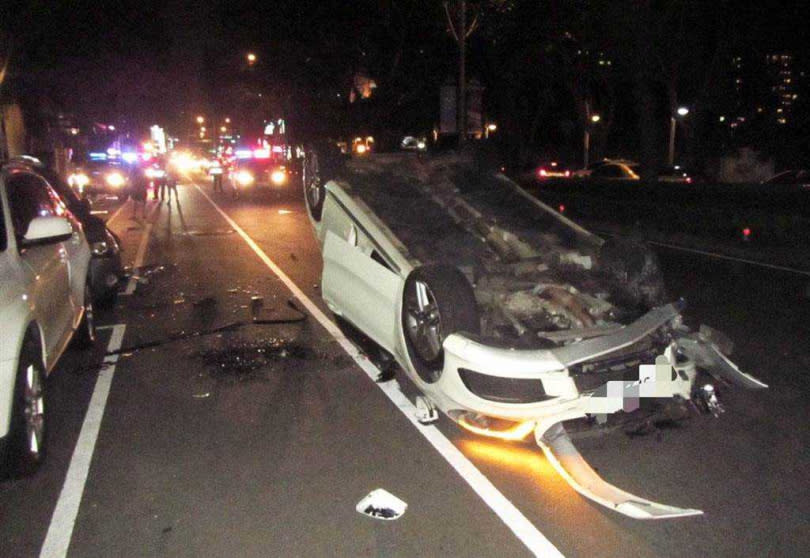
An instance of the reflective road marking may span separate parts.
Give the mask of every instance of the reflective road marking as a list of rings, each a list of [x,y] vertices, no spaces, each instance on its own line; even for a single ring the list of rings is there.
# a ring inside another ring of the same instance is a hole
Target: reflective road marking
[[[118,354],[105,356],[104,365],[100,371],[96,383],[72,457],[60,495],[53,513],[48,531],[40,553],[40,558],[61,558],[66,556],[72,535],[89,469],[116,366]],[[106,352],[115,352],[121,347],[126,325],[119,324],[112,327],[112,334]]]
[[[398,388],[395,382],[375,383],[416,428],[459,474],[467,483],[525,545],[536,556],[551,557],[562,556],[561,552],[476,468],[474,464],[434,426],[420,424],[416,418],[416,408]],[[242,238],[265,264],[287,287],[312,315],[336,340],[366,374],[373,380],[378,376],[380,372],[342,333],[337,327],[263,251],[243,229],[220,208],[200,187],[195,185],[198,190]]]

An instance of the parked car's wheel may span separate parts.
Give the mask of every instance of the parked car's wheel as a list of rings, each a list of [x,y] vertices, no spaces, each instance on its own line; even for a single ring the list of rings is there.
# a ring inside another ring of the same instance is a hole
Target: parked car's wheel
[[[311,216],[316,221],[320,221],[325,197],[325,186],[327,182],[335,178],[342,166],[342,158],[336,147],[326,142],[320,142],[309,146],[306,150],[302,171],[302,179],[305,199]]]
[[[444,359],[442,343],[450,334],[461,331],[478,334],[480,330],[480,318],[472,287],[462,273],[453,266],[438,264],[424,266],[416,269],[407,278],[404,289],[402,315],[402,322],[407,348],[411,362],[422,380],[429,383],[437,381],[441,375]]]
[[[78,348],[88,348],[93,346],[96,340],[96,328],[93,303],[93,299],[88,278],[85,285],[84,300],[84,315],[79,327],[74,336],[74,345]]]
[[[24,342],[21,352],[15,382],[11,421],[7,442],[4,469],[9,476],[16,477],[26,476],[34,473],[45,459],[47,444],[47,438],[45,374],[40,344],[36,333],[30,333]]]

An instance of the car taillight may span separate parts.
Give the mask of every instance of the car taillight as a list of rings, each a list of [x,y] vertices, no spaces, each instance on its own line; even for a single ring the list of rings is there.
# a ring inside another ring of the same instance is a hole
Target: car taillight
[[[566,170],[565,173],[565,177],[567,178],[571,176],[571,172],[568,170]]]
[[[687,177],[686,179],[686,183],[689,184],[693,183],[692,182],[692,178],[691,177]]]
[[[743,240],[749,240],[752,233],[752,230],[748,227],[746,227],[742,229]]]
[[[538,173],[540,177],[545,177],[548,175],[547,171],[543,168],[541,168]]]
[[[565,205],[561,204],[559,206],[559,211],[560,213],[564,213],[565,211]]]

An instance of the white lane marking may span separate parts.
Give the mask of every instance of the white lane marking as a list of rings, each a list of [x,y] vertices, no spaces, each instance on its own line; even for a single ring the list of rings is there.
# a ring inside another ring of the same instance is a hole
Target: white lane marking
[[[109,227],[113,221],[117,218],[127,204],[131,202],[130,201],[129,199],[123,203],[113,214],[114,215],[110,216],[106,222],[106,223]]]
[[[122,295],[132,295],[136,289],[137,283],[137,279],[135,276],[134,271],[143,266],[147,248],[154,222],[153,217],[161,205],[156,204],[146,219],[147,224],[143,233],[135,259],[133,263],[133,273],[130,277],[126,288]]]
[[[376,383],[375,383],[414,426],[445,459],[530,551],[538,556],[548,557],[563,556],[561,552],[489,481],[461,451],[434,426],[420,424],[416,418],[416,408],[406,396],[400,391],[395,382]],[[287,287],[321,325],[327,330],[373,381],[381,373],[343,334],[340,330],[265,253],[245,231],[218,206],[202,189],[195,185],[198,190],[242,238],[263,262]]]
[[[106,356],[103,362],[107,365],[100,370],[96,383],[72,457],[60,495],[53,513],[48,531],[40,553],[40,558],[61,558],[67,555],[93,454],[118,358],[118,354]],[[112,334],[106,352],[113,352],[120,349],[126,328],[125,323],[113,326]]]
[[[647,241],[651,244],[675,250],[702,255],[713,258],[747,264],[775,270],[793,273],[806,276],[810,276],[810,271],[801,270],[789,267],[776,265],[747,259],[734,257],[712,252],[659,242],[653,241]]]

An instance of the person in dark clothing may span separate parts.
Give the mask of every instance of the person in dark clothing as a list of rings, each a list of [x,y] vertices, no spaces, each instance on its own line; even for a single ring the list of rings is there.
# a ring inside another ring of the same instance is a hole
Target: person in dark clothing
[[[177,177],[174,172],[171,172],[167,169],[166,173],[160,184],[160,200],[163,201],[167,196],[170,202],[173,192],[175,200],[179,203],[179,200],[177,190]]]
[[[133,201],[133,219],[137,217],[137,209],[139,205],[142,209],[142,213],[144,220],[146,217],[146,202],[149,185],[149,181],[145,174],[144,170],[136,166],[133,170],[130,177],[130,195]]]

